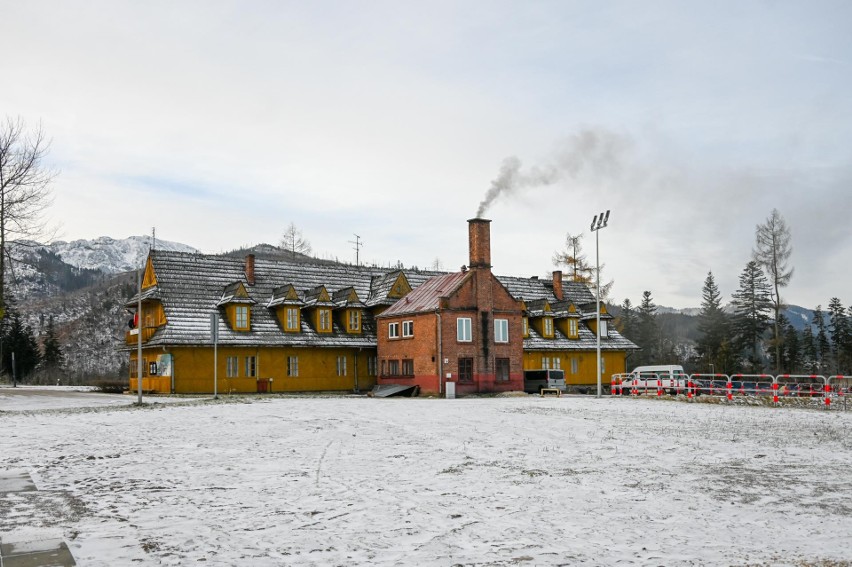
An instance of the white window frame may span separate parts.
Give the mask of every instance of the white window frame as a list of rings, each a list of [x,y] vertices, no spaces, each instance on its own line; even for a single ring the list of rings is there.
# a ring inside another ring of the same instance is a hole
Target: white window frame
[[[553,369],[561,369],[561,358],[559,357],[553,357],[552,361],[553,367]]]
[[[523,317],[523,334],[525,337],[529,335],[529,321],[528,317]]]
[[[550,361],[549,357],[542,357],[542,369],[546,369],[544,370],[550,369]]]
[[[472,319],[468,317],[459,317],[457,320],[457,342],[472,342]]]
[[[344,354],[344,356],[337,356],[337,376],[347,376],[347,358]]]
[[[287,377],[298,377],[298,356],[287,356]]]
[[[572,336],[577,336],[578,332],[578,321],[575,319],[569,319],[569,334]]]
[[[257,376],[257,357],[253,355],[245,357],[245,376],[250,378]]]
[[[319,309],[319,325],[320,331],[330,331],[332,327],[331,324],[331,311],[328,309]]]
[[[236,329],[248,329],[248,322],[249,310],[248,306],[242,305],[237,305],[234,312],[235,318],[234,325]]]
[[[226,377],[238,377],[239,367],[239,363],[238,361],[239,357],[235,356],[228,356],[226,360]]]
[[[578,373],[579,369],[579,362],[577,358],[572,356],[571,361],[571,374],[575,375]]]
[[[294,307],[287,307],[287,313],[286,322],[288,330],[298,330],[300,326],[299,315],[299,309]]]
[[[348,314],[349,324],[349,331],[360,331],[361,325],[360,323],[361,319],[361,313],[357,310],[351,309]]]
[[[600,324],[599,331],[600,337],[603,338],[608,337],[608,328],[607,321],[605,320],[600,320]]]
[[[414,336],[414,320],[407,320],[402,322],[402,338],[409,338]]]
[[[549,317],[545,317],[544,320],[543,327],[544,333],[543,333],[545,337],[551,337],[554,335],[553,328],[553,320]]]
[[[400,337],[399,329],[400,325],[399,322],[392,322],[394,323],[389,323],[388,328],[388,339],[396,339]]]
[[[494,337],[495,343],[509,343],[508,324],[508,319],[494,319]]]

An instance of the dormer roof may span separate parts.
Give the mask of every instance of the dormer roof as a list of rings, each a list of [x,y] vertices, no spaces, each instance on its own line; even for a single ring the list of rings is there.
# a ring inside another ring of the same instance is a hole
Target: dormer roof
[[[242,281],[237,281],[225,286],[222,295],[216,306],[220,306],[228,304],[254,304],[257,302],[250,297],[246,290],[245,286]]]

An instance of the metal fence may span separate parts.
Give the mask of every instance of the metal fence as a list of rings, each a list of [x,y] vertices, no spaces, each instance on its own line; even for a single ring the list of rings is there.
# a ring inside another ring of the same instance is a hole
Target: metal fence
[[[796,398],[821,398],[824,409],[840,406],[844,409],[852,405],[852,376],[836,375],[829,376],[817,375],[794,375],[786,374],[774,376],[767,374],[680,374],[640,373],[639,375],[631,374],[616,374],[611,377],[611,395],[633,396],[652,395],[658,397],[665,395],[685,395],[689,400],[699,396],[716,396],[732,402],[736,396],[771,397],[773,405],[783,405],[782,400]]]

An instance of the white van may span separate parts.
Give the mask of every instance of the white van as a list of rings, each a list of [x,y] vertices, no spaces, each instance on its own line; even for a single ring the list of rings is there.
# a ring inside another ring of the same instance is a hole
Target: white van
[[[566,383],[564,377],[564,371],[557,369],[543,369],[539,370],[524,370],[524,391],[527,393],[539,393],[543,389],[550,389],[554,388],[563,392],[566,391]]]
[[[629,395],[632,389],[637,389],[641,393],[652,393],[656,394],[658,387],[673,395],[686,392],[687,382],[687,376],[681,365],[650,365],[637,367],[622,381],[622,394]]]

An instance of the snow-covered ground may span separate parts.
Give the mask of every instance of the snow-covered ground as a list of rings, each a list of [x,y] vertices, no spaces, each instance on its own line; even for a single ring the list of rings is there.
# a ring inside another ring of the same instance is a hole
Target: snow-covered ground
[[[134,404],[138,401],[138,397],[130,395],[114,394],[103,394],[97,391],[97,387],[85,386],[38,386],[20,385],[14,387],[3,384],[0,388],[0,412],[18,412],[44,410],[78,408],[90,408],[108,406],[125,406]],[[175,403],[186,402],[187,398],[171,397],[155,397],[143,396],[143,403]]]
[[[852,412],[718,405],[642,399],[530,398],[396,399],[305,397],[204,401],[189,405],[32,411],[0,414],[0,468],[29,471],[39,491],[0,497],[0,538],[23,529],[65,539],[79,565],[459,565],[744,565],[851,565],[852,556]]]

